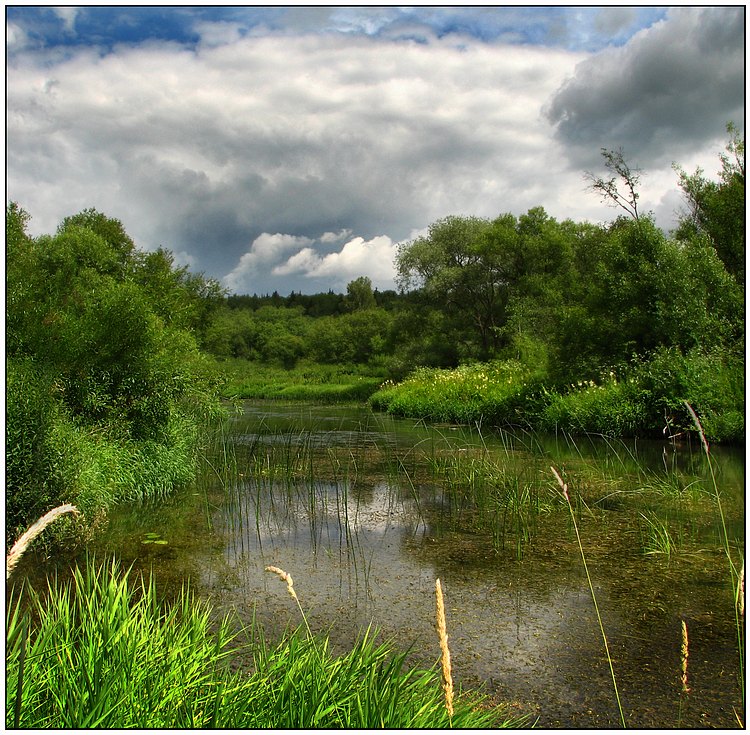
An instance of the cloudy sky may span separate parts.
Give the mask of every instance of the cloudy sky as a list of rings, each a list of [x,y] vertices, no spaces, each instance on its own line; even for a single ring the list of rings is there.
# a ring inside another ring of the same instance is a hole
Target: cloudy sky
[[[641,209],[653,211],[660,225],[669,230],[682,203],[672,163],[716,174],[729,120],[744,127],[744,5],[717,7],[293,7],[6,7],[7,35],[7,196],[32,214],[31,234],[52,233],[62,218],[91,206],[121,221],[139,247],[172,249],[180,263],[217,278],[237,293],[345,291],[348,281],[366,274],[379,289],[393,288],[395,248],[444,215],[519,215],[540,204],[557,219],[608,221],[617,215],[586,190],[583,171],[601,172],[600,148],[622,148],[629,162],[644,170]]]

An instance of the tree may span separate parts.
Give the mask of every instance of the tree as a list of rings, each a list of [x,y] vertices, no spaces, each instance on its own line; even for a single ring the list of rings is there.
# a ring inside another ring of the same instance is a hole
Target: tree
[[[557,278],[572,267],[574,231],[568,226],[563,227],[547,214],[542,207],[535,207],[519,218],[511,214],[504,214],[491,221],[477,218],[449,217],[432,225],[427,236],[402,246],[397,255],[397,270],[401,289],[419,285],[433,307],[442,311],[448,331],[443,338],[458,346],[460,357],[486,359],[497,355],[508,348],[519,330],[531,331],[537,328],[541,311],[535,309],[532,302],[546,298],[549,290],[559,289]]]
[[[376,302],[372,287],[372,283],[370,277],[362,276],[348,283],[347,288],[346,302],[349,309],[355,311],[370,309],[376,307]]]
[[[26,237],[21,226],[26,222],[17,207],[8,207],[7,223],[14,235],[8,255],[7,355],[32,362],[54,375],[60,401],[69,415],[87,425],[108,425],[111,430],[136,440],[158,438],[168,422],[170,414],[189,387],[194,363],[199,358],[196,344],[187,322],[169,311],[195,298],[184,272],[172,268],[171,254],[162,251],[145,256],[138,253],[119,222],[91,209],[65,219],[54,236]]]
[[[585,172],[584,178],[591,182],[589,188],[599,194],[605,203],[621,208],[637,222],[640,218],[638,207],[639,194],[637,190],[640,183],[642,173],[640,169],[631,167],[626,160],[622,149],[611,151],[602,147],[601,152],[606,170],[613,175],[609,178],[598,177],[591,172]]]
[[[489,221],[474,217],[461,217],[451,216],[433,223],[427,235],[400,246],[396,256],[397,280],[402,291],[412,287],[420,287],[433,305],[442,310],[450,317],[455,330],[450,338],[469,345],[478,341],[477,347],[471,349],[475,356],[488,357],[498,344],[497,328],[503,324],[506,298],[504,278],[497,268],[502,267],[496,251],[502,225],[496,224],[494,238],[488,238]]]
[[[745,199],[744,142],[734,125],[729,124],[726,129],[730,137],[725,153],[720,154],[722,168],[719,174],[719,181],[713,181],[706,178],[702,169],[698,167],[693,175],[689,175],[675,163],[674,168],[678,174],[680,186],[684,193],[690,209],[682,218],[675,234],[678,239],[686,240],[701,232],[708,237],[727,270],[744,289],[745,277]]]

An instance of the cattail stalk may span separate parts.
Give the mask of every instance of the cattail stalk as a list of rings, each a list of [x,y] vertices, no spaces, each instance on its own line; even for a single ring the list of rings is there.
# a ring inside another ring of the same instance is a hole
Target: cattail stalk
[[[688,641],[688,633],[687,626],[684,620],[681,620],[682,639],[681,642],[681,682],[682,692],[686,694],[690,692],[690,689],[688,685],[688,658],[689,654]]]
[[[67,513],[79,514],[78,508],[70,504],[65,504],[51,510],[34,523],[19,537],[10,550],[6,558],[6,580],[9,578],[13,570],[18,563],[32,541],[43,532],[45,528],[58,518]]]
[[[444,600],[440,580],[436,579],[435,589],[436,591],[436,609],[437,631],[441,652],[442,684],[444,692],[446,707],[449,717],[452,718],[454,713],[453,701],[454,695],[450,653],[448,645],[448,639],[445,616]]]

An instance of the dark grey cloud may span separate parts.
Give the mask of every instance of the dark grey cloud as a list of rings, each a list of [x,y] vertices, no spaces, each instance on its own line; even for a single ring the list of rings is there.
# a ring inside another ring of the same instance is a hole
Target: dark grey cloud
[[[721,137],[728,121],[744,125],[745,64],[744,43],[744,7],[739,7],[672,8],[666,19],[634,36],[624,47],[607,49],[584,60],[576,67],[574,75],[556,92],[546,107],[546,116],[556,127],[556,135],[566,148],[574,166],[588,167],[597,160],[600,148],[622,148],[645,165],[659,165],[693,152],[708,139]]]

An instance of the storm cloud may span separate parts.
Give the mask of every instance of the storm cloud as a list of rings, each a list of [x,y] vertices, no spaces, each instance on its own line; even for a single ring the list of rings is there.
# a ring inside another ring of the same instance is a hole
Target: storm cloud
[[[104,38],[90,11],[37,14],[45,23],[24,23],[24,13],[8,14],[7,159],[8,196],[31,213],[34,234],[53,231],[63,217],[91,206],[120,219],[141,248],[168,247],[180,261],[220,279],[234,292],[345,290],[348,280],[367,274],[379,288],[393,287],[393,259],[397,246],[442,216],[464,214],[490,217],[542,205],[557,218],[604,220],[612,214],[585,190],[582,174],[602,147],[622,146],[661,168],[650,171],[643,206],[659,211],[676,200],[672,161],[714,169],[728,119],[743,124],[744,87],[737,89],[744,62],[741,9],[683,9],[659,15],[642,9],[482,9],[414,8],[257,9],[228,9],[219,19],[207,9],[150,10],[174,25],[168,37],[152,37],[153,28],[133,9],[110,10],[107,23],[133,18],[127,38]]]
[[[639,32],[624,47],[607,49],[586,59],[576,66],[574,74],[553,97],[546,109],[547,118],[556,126],[556,135],[573,162],[584,168],[594,164],[600,147],[630,150],[650,166],[668,164],[678,156],[692,153],[708,136],[723,130],[729,121],[744,126],[744,7],[672,8],[665,20]]]

